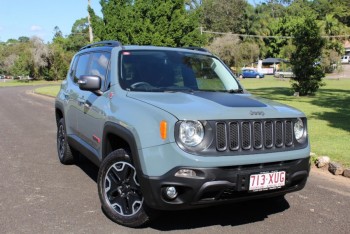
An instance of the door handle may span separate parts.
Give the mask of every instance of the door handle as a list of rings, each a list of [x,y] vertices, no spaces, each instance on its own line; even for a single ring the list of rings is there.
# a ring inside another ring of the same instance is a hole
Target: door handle
[[[92,104],[91,103],[90,101],[86,100],[86,102],[84,102],[84,113],[87,114],[87,113],[90,109]]]
[[[77,97],[77,101],[79,105],[80,106],[81,106],[85,104],[85,100],[84,97],[79,97],[78,99]]]
[[[69,98],[69,94],[65,92],[63,92],[64,99],[68,100]]]
[[[91,107],[91,103],[87,101],[84,103],[84,107],[89,108]]]

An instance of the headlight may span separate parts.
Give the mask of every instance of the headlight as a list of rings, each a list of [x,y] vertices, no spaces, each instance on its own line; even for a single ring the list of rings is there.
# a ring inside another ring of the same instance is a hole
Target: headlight
[[[198,121],[184,121],[180,124],[179,133],[179,138],[182,143],[187,146],[192,147],[199,145],[203,140],[204,136],[204,129],[202,124]]]
[[[300,141],[304,135],[305,128],[304,125],[303,121],[299,118],[298,117],[297,122],[294,123],[294,134],[297,141]]]

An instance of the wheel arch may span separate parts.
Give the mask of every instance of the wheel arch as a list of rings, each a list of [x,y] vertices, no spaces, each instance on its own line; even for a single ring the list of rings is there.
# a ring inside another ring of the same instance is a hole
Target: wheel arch
[[[59,120],[62,118],[64,118],[64,113],[63,109],[64,109],[62,104],[58,102],[56,102],[55,105],[55,113],[56,125],[58,125]]]
[[[103,136],[103,140],[101,160],[108,156],[108,154],[117,149],[122,148],[126,149],[132,155],[129,155],[138,173],[142,173],[140,160],[139,157],[137,144],[134,136],[132,132],[126,128],[118,124],[111,122],[106,122],[104,127]]]

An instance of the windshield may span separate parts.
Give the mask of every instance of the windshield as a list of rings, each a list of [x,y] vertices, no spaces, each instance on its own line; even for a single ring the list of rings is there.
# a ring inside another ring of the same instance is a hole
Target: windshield
[[[241,89],[237,81],[221,61],[212,56],[193,53],[191,51],[185,52],[174,51],[144,50],[130,50],[126,51],[122,51],[120,55],[121,56],[120,83],[123,89],[134,91],[161,92],[164,91],[211,91],[234,92]]]

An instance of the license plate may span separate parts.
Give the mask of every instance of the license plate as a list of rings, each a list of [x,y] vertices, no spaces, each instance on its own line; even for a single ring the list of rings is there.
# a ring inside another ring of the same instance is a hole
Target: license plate
[[[250,175],[249,187],[249,191],[255,191],[253,192],[259,191],[263,191],[267,190],[276,189],[283,187],[285,185],[286,173],[285,171],[279,171],[277,172],[271,172],[267,173],[255,174]]]

